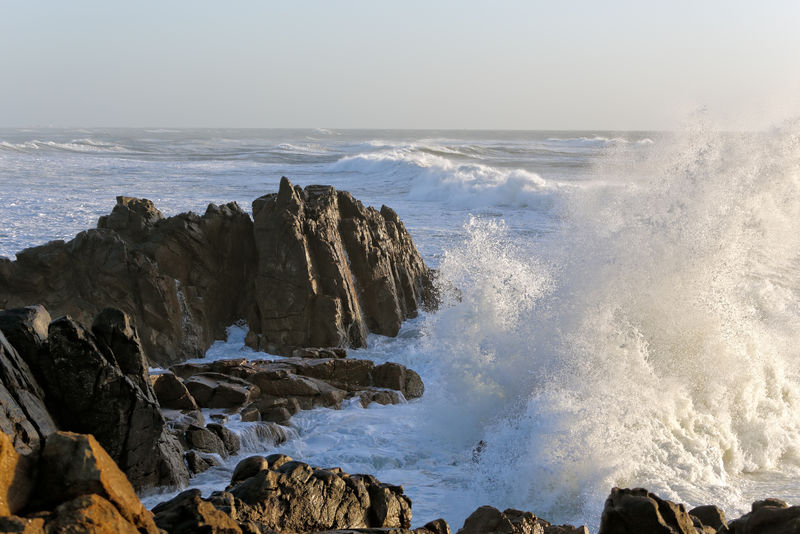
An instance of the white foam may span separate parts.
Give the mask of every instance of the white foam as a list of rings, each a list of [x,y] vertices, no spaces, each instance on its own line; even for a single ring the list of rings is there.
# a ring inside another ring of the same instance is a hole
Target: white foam
[[[457,154],[457,150],[444,147],[427,147],[425,152],[411,147],[403,147],[345,157],[330,167],[334,172],[355,172],[389,176],[410,181],[410,190],[408,195],[411,200],[440,202],[464,209],[480,208],[488,206],[545,208],[549,206],[549,195],[553,187],[537,174],[521,169],[502,169],[478,163],[458,163],[441,155],[428,153],[434,150],[444,153]]]

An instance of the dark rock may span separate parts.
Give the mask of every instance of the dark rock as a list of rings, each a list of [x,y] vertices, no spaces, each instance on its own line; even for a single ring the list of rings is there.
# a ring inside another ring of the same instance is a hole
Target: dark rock
[[[751,506],[751,511],[754,512],[762,508],[768,507],[779,508],[788,508],[789,506],[786,502],[780,499],[774,498],[768,498],[753,502]]]
[[[212,431],[219,437],[223,444],[227,453],[231,455],[238,453],[241,448],[241,441],[238,435],[237,435],[222,425],[217,423],[209,423],[206,428]]]
[[[246,422],[254,422],[261,421],[261,414],[257,407],[251,404],[242,410],[240,414],[241,421]]]
[[[240,461],[236,466],[233,473],[230,485],[234,486],[240,482],[255,475],[261,471],[270,469],[270,465],[267,459],[262,456],[252,456]]]
[[[286,355],[296,348],[364,346],[367,331],[395,336],[403,319],[416,315],[419,306],[432,303],[431,271],[425,266],[402,223],[390,208],[366,208],[349,194],[323,186],[310,186],[303,190],[282,179],[279,193],[261,197],[253,202],[254,221],[234,203],[221,206],[210,204],[202,217],[190,212],[165,219],[149,200],[119,196],[111,214],[100,218],[96,229],[84,231],[68,242],[55,241],[18,252],[16,261],[0,260],[0,309],[42,302],[55,316],[70,315],[85,324],[109,305],[127,313],[136,327],[145,352],[155,364],[163,366],[203,355],[214,340],[224,337],[226,326],[245,318],[251,328],[246,340],[251,347],[274,347]],[[344,357],[337,349],[317,349],[300,354],[307,356]]]
[[[800,533],[800,506],[791,506],[779,499],[770,498],[752,503],[752,511],[739,518],[729,522],[727,528],[723,527],[719,529],[719,533],[744,534],[793,534]]]
[[[501,512],[492,506],[481,506],[465,520],[464,526],[457,533],[462,534],[487,534],[491,533],[504,534],[544,534],[544,527],[550,524],[538,518],[533,513],[511,509]]]
[[[727,527],[726,517],[724,511],[713,505],[706,505],[704,506],[699,506],[689,511],[689,514],[699,520],[703,526],[709,526],[716,530],[723,526]]]
[[[252,270],[256,267],[251,218],[235,204],[220,206],[210,205],[202,217],[189,213],[164,219],[148,200],[119,197],[111,215],[101,218],[96,229],[82,232],[69,242],[56,241],[19,252],[16,261],[4,265],[5,276],[0,277],[0,309],[40,302],[56,316],[69,314],[85,324],[109,305],[125,311],[136,325],[146,354],[157,364],[166,365],[192,357],[200,357],[215,339],[222,338],[228,325],[252,313]]]
[[[183,382],[171,373],[168,372],[151,376],[152,385],[159,404],[162,408],[178,410],[186,410],[195,411],[199,409],[195,400],[191,395]]]
[[[359,347],[365,345],[367,330],[386,335],[396,335],[402,320],[415,315],[426,278],[430,276],[402,223],[387,210],[386,218],[372,208],[365,208],[348,193],[324,186],[295,187],[283,177],[278,193],[264,196],[253,202],[255,244],[258,252],[255,285],[255,297],[258,303],[258,314],[247,321],[261,337],[256,343],[252,336],[249,340],[257,349],[270,343],[285,347]]]
[[[212,504],[202,499],[200,490],[191,489],[185,491],[168,501],[158,504],[153,510],[158,527],[165,530],[171,534],[191,534],[199,532],[211,534],[241,534],[242,530],[237,523],[228,515],[219,510]]]
[[[200,407],[205,408],[220,408],[227,409],[240,407],[249,402],[252,395],[259,393],[253,384],[241,379],[217,373],[207,372],[194,375],[185,381],[185,386]]]
[[[38,450],[44,438],[56,430],[55,424],[46,408],[44,401],[44,394],[27,363],[8,342],[2,331],[0,331],[0,431],[10,435],[15,448],[21,453],[27,454]]]
[[[260,523],[267,528],[279,532],[311,532],[334,529],[373,528],[408,528],[411,517],[410,500],[404,495],[401,487],[378,483],[373,477],[344,474],[340,469],[327,470],[311,467],[301,462],[294,461],[282,455],[274,455],[266,459],[269,465],[269,469],[261,469],[263,462],[254,459],[250,470],[258,472],[236,485],[229,491],[235,500],[238,520]]]
[[[422,527],[425,531],[431,534],[451,534],[451,531],[449,525],[445,520],[440,518],[429,522]]]
[[[157,403],[151,398],[152,393],[143,392],[137,384],[143,380],[150,384],[147,377],[134,381],[119,368],[106,351],[100,349],[94,336],[70,318],[66,317],[51,322],[48,340],[48,352],[39,360],[40,382],[47,393],[46,399],[49,410],[60,427],[72,431],[93,434],[125,472],[136,488],[144,488],[159,485],[181,485],[188,481],[188,473],[183,461],[180,446],[168,430]]]
[[[210,468],[221,464],[214,456],[202,455],[192,449],[191,451],[186,452],[184,456],[189,471],[193,474],[198,474],[204,472]]]
[[[217,454],[224,458],[228,456],[224,443],[218,436],[218,435],[207,428],[191,425],[185,432],[185,440],[188,447],[196,450],[202,452]]]
[[[147,361],[138,335],[135,329],[131,324],[129,316],[119,309],[111,308],[105,308],[97,315],[92,325],[92,330],[99,347],[105,350],[106,358],[115,362],[125,376],[132,380],[150,400],[157,402],[150,379]]]
[[[417,373],[401,365],[394,363],[388,362],[376,367],[373,372],[374,380],[373,384],[378,387],[393,389],[401,391],[409,399],[421,397],[424,392],[424,386],[421,379]]]
[[[609,534],[642,533],[695,534],[695,528],[692,519],[682,504],[677,504],[664,500],[642,488],[628,489],[613,488],[605,504],[601,519],[599,534]]]

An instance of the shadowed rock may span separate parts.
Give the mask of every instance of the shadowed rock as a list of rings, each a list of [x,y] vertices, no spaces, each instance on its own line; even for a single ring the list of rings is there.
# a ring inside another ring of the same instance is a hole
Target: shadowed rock
[[[42,303],[54,316],[69,315],[86,324],[109,305],[127,313],[151,362],[163,366],[202,356],[214,340],[224,338],[226,326],[244,318],[250,325],[248,345],[286,354],[303,347],[364,347],[367,331],[396,336],[403,319],[415,316],[420,305],[434,305],[431,271],[425,266],[403,224],[390,208],[366,208],[349,194],[326,186],[295,187],[284,177],[278,193],[256,199],[253,204],[254,221],[234,203],[221,206],[210,204],[202,217],[190,212],[165,219],[149,200],[119,196],[111,214],[99,218],[97,228],[82,232],[69,242],[55,241],[18,252],[16,261],[0,260],[0,309]],[[118,346],[111,349],[120,353],[120,368],[135,373]],[[332,349],[315,349],[298,355],[316,357]],[[98,339],[106,336],[98,330]]]

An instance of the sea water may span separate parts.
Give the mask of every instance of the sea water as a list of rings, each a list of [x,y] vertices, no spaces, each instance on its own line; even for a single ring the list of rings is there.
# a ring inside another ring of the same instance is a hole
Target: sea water
[[[350,351],[351,357],[400,362],[420,372],[427,388],[423,398],[393,406],[346,404],[341,410],[319,409],[295,414],[283,445],[257,439],[245,423],[231,425],[247,439],[246,452],[192,479],[205,493],[224,488],[238,459],[247,454],[281,452],[311,464],[376,475],[381,481],[403,485],[413,504],[415,526],[443,516],[456,530],[471,511],[483,504],[529,510],[552,521],[598,526],[604,499],[612,486],[641,486],[688,505],[719,504],[731,517],[747,511],[750,501],[770,495],[799,502],[800,430],[800,124],[789,122],[760,133],[720,133],[700,119],[678,132],[349,131],[327,130],[0,130],[0,254],[11,258],[22,248],[73,236],[110,211],[117,195],[148,197],[167,216],[190,210],[202,213],[208,203],[236,202],[249,211],[252,199],[275,190],[283,174],[299,185],[322,183],[349,191],[368,205],[390,205],[401,217],[428,264],[438,269],[440,281],[448,287],[441,310],[406,322],[397,338],[370,336],[368,348]],[[242,345],[246,326],[238,325],[210,349],[208,357],[262,357]],[[172,494],[144,495],[148,507]]]

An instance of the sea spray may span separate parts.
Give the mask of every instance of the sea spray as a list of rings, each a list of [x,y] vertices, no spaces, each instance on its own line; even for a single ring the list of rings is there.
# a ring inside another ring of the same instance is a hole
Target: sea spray
[[[761,494],[747,494],[751,474],[773,471],[796,472],[800,455],[799,291],[800,149],[796,123],[763,135],[718,134],[702,124],[647,153],[612,150],[596,171],[607,186],[563,191],[560,200],[561,230],[532,242],[507,235],[499,224],[468,223],[466,241],[445,254],[441,275],[460,290],[462,298],[429,319],[424,331],[429,349],[441,361],[441,396],[450,403],[431,403],[430,421],[448,421],[454,447],[480,443],[471,501],[529,509],[547,518],[597,524],[605,495],[612,486],[646,486],[668,497],[692,504],[717,503],[736,513]]]

